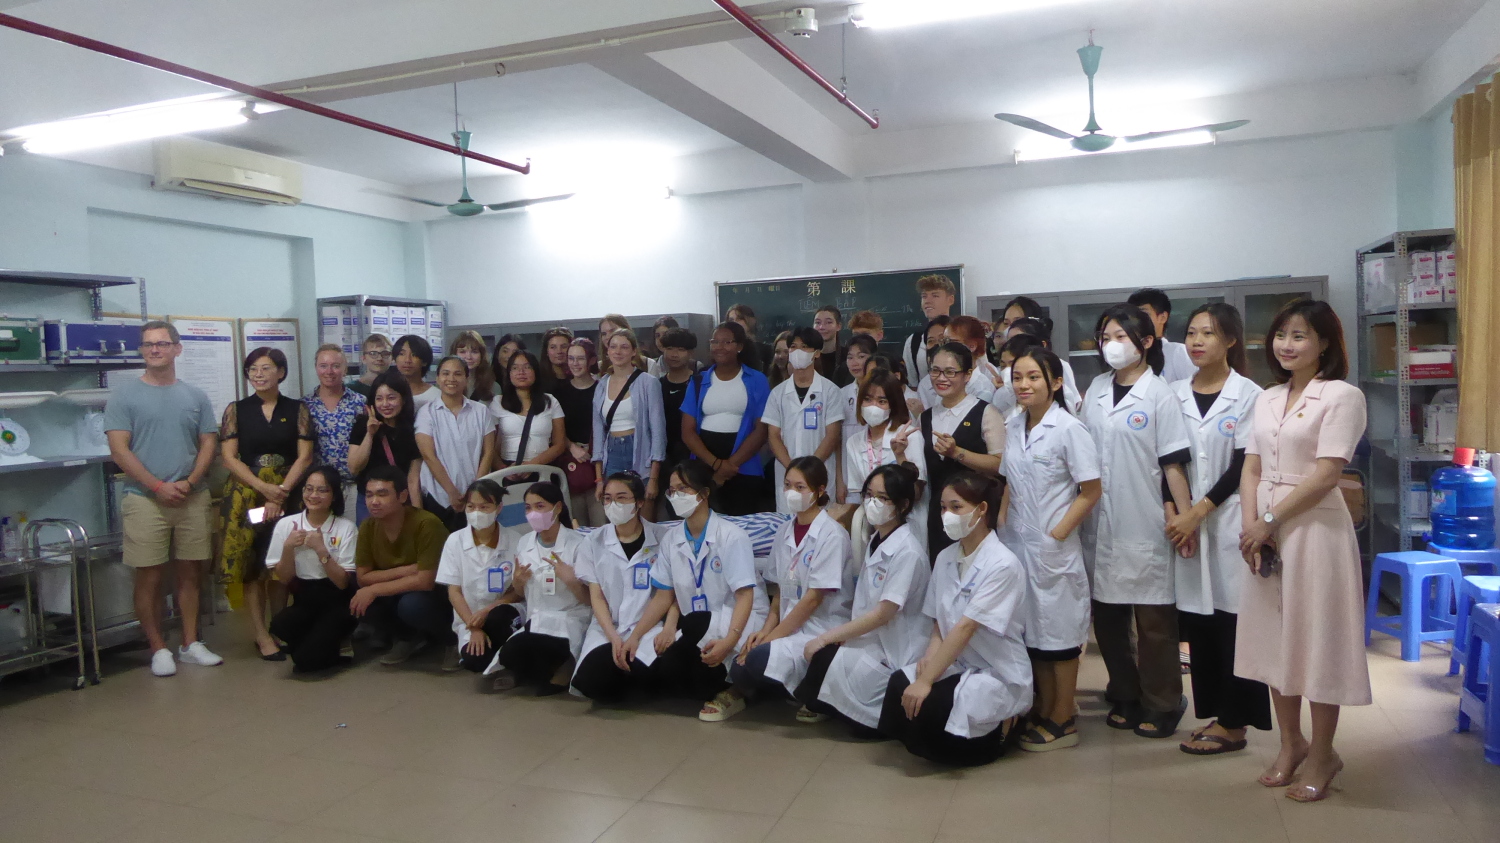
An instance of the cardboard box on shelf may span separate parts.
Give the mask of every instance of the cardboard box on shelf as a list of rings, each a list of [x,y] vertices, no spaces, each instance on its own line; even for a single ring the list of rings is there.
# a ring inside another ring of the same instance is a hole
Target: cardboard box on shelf
[[[407,308],[404,306],[389,306],[390,333],[393,338],[398,338],[409,333],[408,328],[408,323]]]
[[[1443,301],[1449,303],[1457,303],[1458,297],[1458,282],[1456,270],[1455,271],[1440,272],[1439,277],[1439,283],[1443,290]]]
[[[1367,255],[1362,264],[1365,294],[1365,308],[1367,313],[1394,309],[1396,305],[1396,291],[1395,257]]]
[[[426,335],[427,331],[426,307],[409,307],[407,310],[407,320],[408,328],[411,333],[419,335]]]
[[[1392,323],[1383,323],[1370,326],[1370,373],[1372,377],[1393,377],[1396,372],[1396,326]],[[1440,322],[1416,322],[1411,324],[1409,334],[1409,341],[1412,346],[1433,345],[1446,345],[1449,341],[1446,325]]]
[[[1458,416],[1458,404],[1431,404],[1423,406],[1423,443],[1432,448],[1440,450],[1449,450],[1456,444],[1456,431]]]
[[[1412,252],[1409,256],[1408,295],[1408,303],[1421,304],[1442,302],[1442,287],[1438,277],[1436,255],[1432,252]]]
[[[445,308],[441,306],[428,306],[426,309],[426,317],[428,330],[430,334],[434,334],[442,335],[445,329]]]
[[[1452,345],[1423,345],[1416,348],[1408,354],[1409,377],[1413,380],[1455,378],[1455,362],[1457,347]]]
[[[1435,253],[1436,257],[1436,272],[1440,275],[1445,273],[1456,272],[1456,252],[1453,250],[1443,250]]]
[[[362,333],[366,335],[378,333],[391,339],[390,310],[389,306],[366,306],[363,321],[363,329]]]
[[[347,324],[351,310],[348,306],[331,305],[321,307],[320,324],[320,343],[332,343],[342,345],[347,331]]]

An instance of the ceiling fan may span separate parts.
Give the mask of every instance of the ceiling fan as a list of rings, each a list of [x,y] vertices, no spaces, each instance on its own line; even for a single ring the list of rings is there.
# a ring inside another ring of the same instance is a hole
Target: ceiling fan
[[[467,158],[460,156],[462,192],[458,200],[451,204],[396,194],[384,194],[397,198],[433,207],[443,208],[455,216],[466,217],[478,215],[486,210],[503,211],[519,209],[534,205],[565,200],[576,194],[570,193],[491,204],[482,204],[472,199],[467,188]],[[460,126],[458,106],[458,87],[455,81],[453,88],[455,130],[452,134],[455,145],[464,151],[468,150],[472,134]]]
[[[1023,128],[1068,141],[1074,149],[1087,153],[1104,151],[1119,141],[1130,143],[1156,139],[1181,134],[1204,131],[1215,133],[1236,129],[1248,124],[1248,119],[1191,127],[1149,132],[1135,135],[1119,137],[1101,133],[1101,128],[1096,121],[1094,105],[1094,78],[1097,72],[1103,48],[1094,44],[1091,31],[1088,45],[1077,50],[1084,72],[1088,78],[1090,111],[1089,118],[1082,135],[1075,135],[1028,117],[1009,113],[996,113],[996,118]]]

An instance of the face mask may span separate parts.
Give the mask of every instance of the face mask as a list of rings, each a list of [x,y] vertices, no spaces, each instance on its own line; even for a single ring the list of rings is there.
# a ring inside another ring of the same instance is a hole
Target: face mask
[[[468,525],[475,530],[485,530],[492,526],[496,523],[497,513],[493,512],[476,511],[467,511],[466,516]]]
[[[553,526],[556,520],[555,512],[548,510],[546,511],[527,511],[526,518],[529,524],[535,532],[543,532]]]
[[[1132,343],[1121,341],[1109,341],[1104,344],[1103,349],[1105,361],[1112,369],[1119,370],[1133,365],[1141,359],[1140,351]]]
[[[890,415],[889,410],[875,405],[865,405],[860,412],[867,425],[874,427],[884,423],[889,419]]]
[[[786,490],[784,493],[784,499],[789,510],[794,513],[800,514],[811,506],[812,500],[812,495],[794,490]]]
[[[941,519],[945,535],[952,540],[957,541],[962,539],[971,533],[978,521],[978,511],[977,509],[967,518],[956,513],[946,511],[942,513]]]
[[[788,357],[791,368],[800,370],[810,367],[813,363],[813,352],[803,349],[792,349],[789,353]]]
[[[875,527],[880,527],[890,522],[895,516],[895,506],[888,502],[872,498],[865,501],[864,506],[864,511],[867,523]]]
[[[629,521],[635,516],[635,505],[619,502],[613,502],[604,505],[604,512],[611,524],[620,525]]]
[[[686,518],[692,514],[697,508],[699,504],[698,496],[684,493],[668,495],[668,499],[675,513],[680,517]]]

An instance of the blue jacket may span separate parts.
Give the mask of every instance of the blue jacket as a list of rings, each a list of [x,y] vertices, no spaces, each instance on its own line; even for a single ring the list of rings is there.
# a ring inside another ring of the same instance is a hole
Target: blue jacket
[[[630,387],[631,406],[635,422],[634,451],[631,468],[645,480],[649,479],[651,463],[665,461],[666,440],[664,408],[660,382],[643,371]],[[605,416],[612,401],[608,401],[608,377],[601,379],[594,393],[593,406],[593,460],[600,463],[604,462],[608,432],[604,425]]]
[[[738,450],[763,415],[770,392],[769,382],[765,374],[742,364],[741,371],[747,395],[747,407],[734,443],[734,451]],[[710,388],[715,367],[711,366],[691,378],[683,400],[682,413],[691,416],[700,429],[703,421],[702,396]],[[763,467],[759,457],[753,457],[740,466],[739,475],[763,476]]]

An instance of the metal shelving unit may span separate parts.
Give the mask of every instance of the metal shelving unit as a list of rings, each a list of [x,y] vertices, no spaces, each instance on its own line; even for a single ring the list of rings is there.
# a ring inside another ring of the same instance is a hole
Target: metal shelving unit
[[[1410,252],[1452,249],[1456,235],[1453,228],[1399,232],[1357,250],[1358,364],[1369,408],[1371,448],[1369,460],[1370,490],[1377,529],[1372,534],[1373,552],[1414,549],[1429,528],[1429,522],[1410,511],[1407,492],[1415,479],[1452,458],[1449,452],[1419,444],[1414,433],[1413,410],[1427,403],[1433,389],[1458,386],[1455,378],[1411,379],[1408,361],[1414,315],[1422,322],[1446,321],[1449,338],[1456,344],[1457,302],[1409,303]],[[1396,307],[1367,313],[1366,259],[1395,257]],[[1371,331],[1375,325],[1393,324],[1395,329],[1395,376],[1373,376]]]
[[[353,306],[361,316],[367,306],[442,307],[444,312],[444,322],[443,335],[445,339],[453,333],[449,325],[448,305],[445,300],[436,300],[360,294],[319,298],[317,302],[319,331],[319,342],[324,341],[321,326],[322,310],[324,306]],[[348,374],[358,376],[361,371],[359,355],[355,353],[348,361]],[[361,328],[358,334],[361,342],[369,332]],[[389,338],[394,342],[398,337],[394,335]]]

